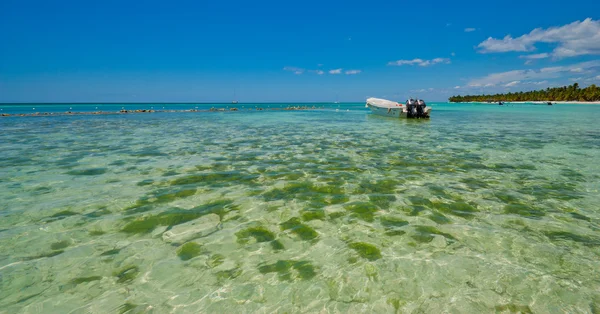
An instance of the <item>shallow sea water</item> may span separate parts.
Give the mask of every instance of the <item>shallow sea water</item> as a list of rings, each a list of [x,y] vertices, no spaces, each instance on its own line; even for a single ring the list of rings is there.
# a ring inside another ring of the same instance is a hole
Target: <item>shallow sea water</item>
[[[526,313],[587,313],[600,311],[600,127],[600,106],[557,105],[553,106],[514,105],[435,104],[431,121],[400,120],[369,115],[363,104],[327,105],[325,110],[162,113],[118,115],[32,117],[1,117],[0,127],[0,313],[217,313],[360,313],[519,312]]]

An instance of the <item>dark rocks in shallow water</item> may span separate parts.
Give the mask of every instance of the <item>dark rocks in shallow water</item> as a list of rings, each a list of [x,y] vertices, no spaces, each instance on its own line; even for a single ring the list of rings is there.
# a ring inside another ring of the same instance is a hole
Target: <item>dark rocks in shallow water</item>
[[[406,233],[405,231],[400,229],[400,228],[405,226],[409,224],[408,222],[402,219],[396,217],[390,216],[384,216],[380,218],[380,219],[382,226],[386,229],[385,234],[389,236],[393,236],[402,235]]]
[[[300,222],[300,218],[294,217],[280,224],[281,229],[284,231],[288,230],[295,234],[303,240],[307,241],[316,239],[318,237],[318,233],[313,229],[311,227]]]
[[[374,261],[381,258],[382,256],[380,250],[375,246],[371,244],[363,242],[356,242],[348,244],[349,248],[353,249],[361,257],[371,261]]]
[[[80,214],[69,210],[63,210],[52,215],[46,220],[49,222],[55,221],[57,220],[61,220],[71,216],[75,216]]]
[[[569,213],[573,218],[589,222],[591,222],[591,218],[574,212],[570,212],[572,213]]]
[[[302,218],[304,221],[319,220],[324,220],[325,218],[325,214],[324,210],[320,209],[316,210],[306,210],[302,212]]]
[[[210,256],[206,263],[208,267],[213,268],[214,268],[224,263],[225,258],[223,255],[219,254],[215,254]]]
[[[316,275],[315,267],[311,263],[307,261],[279,260],[277,262],[270,264],[263,264],[258,267],[259,272],[263,274],[274,273],[278,273],[278,279],[282,281],[293,281],[295,278],[303,280],[308,280],[314,278]]]
[[[344,205],[344,208],[352,213],[352,215],[357,217],[368,222],[372,222],[374,219],[374,214],[379,210],[377,206],[368,202],[355,202]]]
[[[452,222],[451,220],[442,214],[441,213],[433,212],[428,218],[435,222],[439,224],[447,224]]]
[[[136,184],[138,186],[143,186],[152,185],[154,182],[154,180],[150,179],[146,179],[141,181]]]
[[[504,212],[507,214],[515,214],[528,218],[539,218],[545,215],[546,214],[542,211],[531,206],[530,206],[523,204],[509,204],[504,207]]]
[[[236,233],[238,243],[245,244],[249,242],[250,238],[254,238],[258,242],[269,242],[275,240],[275,234],[266,228],[262,227],[251,227],[240,231]]]
[[[149,233],[157,227],[160,226],[167,226],[171,227],[177,225],[196,219],[209,214],[216,214],[222,219],[225,214],[234,210],[238,210],[238,207],[229,200],[219,200],[204,204],[195,208],[187,210],[181,209],[174,209],[155,215],[138,218],[126,224],[121,231],[127,233],[134,234]]]
[[[442,232],[436,228],[431,226],[415,226],[415,233],[411,237],[417,241],[423,243],[428,243],[432,241],[435,237],[435,235],[440,235],[445,237],[447,241],[453,242],[457,239],[451,235],[447,233]]]
[[[56,250],[48,253],[44,253],[39,255],[28,257],[22,258],[27,261],[29,260],[33,260],[43,258],[50,258],[61,254],[64,253],[64,250]]]
[[[240,276],[243,272],[241,269],[236,267],[236,268],[216,272],[215,275],[216,277],[219,281],[229,279],[234,279]]]
[[[88,218],[98,218],[105,215],[111,214],[111,211],[106,208],[101,208],[97,210],[86,214],[84,216]]]
[[[177,255],[181,260],[186,261],[202,254],[203,250],[201,245],[197,243],[193,242],[189,242],[184,244],[177,250]]]
[[[587,236],[575,234],[570,232],[562,231],[549,231],[544,233],[550,240],[555,241],[571,241],[580,243],[586,246],[592,247],[596,247],[600,246],[600,238],[598,238]]]
[[[118,254],[120,251],[120,249],[113,249],[106,251],[100,254],[100,256],[109,256]]]
[[[103,174],[107,172],[107,168],[90,168],[92,169],[74,170],[67,172],[67,174],[77,176],[92,176],[99,175]]]
[[[114,274],[115,277],[117,277],[117,283],[127,283],[132,281],[136,278],[139,273],[139,268],[136,266],[130,266],[123,268]]]
[[[370,194],[369,197],[369,201],[373,204],[379,207],[384,209],[388,209],[391,203],[397,200],[395,195],[387,194]]]
[[[70,283],[76,285],[89,282],[101,280],[104,277],[100,276],[92,276],[88,277],[81,277],[75,278],[70,281]]]
[[[497,313],[500,312],[521,313],[522,314],[533,314],[533,312],[529,306],[527,305],[506,304],[503,305],[499,305],[495,306],[495,310]]]
[[[205,215],[197,219],[171,227],[170,229],[162,234],[163,241],[168,242],[180,243],[197,238],[205,237],[220,230],[221,224],[221,220],[219,216],[211,213],[212,214]]]
[[[450,203],[436,202],[432,202],[432,207],[444,213],[450,214],[456,216],[468,219],[473,217],[479,211],[472,205],[462,201],[458,201]]]
[[[51,244],[51,249],[54,250],[60,250],[66,248],[71,245],[71,241],[69,240],[65,240],[57,242]]]

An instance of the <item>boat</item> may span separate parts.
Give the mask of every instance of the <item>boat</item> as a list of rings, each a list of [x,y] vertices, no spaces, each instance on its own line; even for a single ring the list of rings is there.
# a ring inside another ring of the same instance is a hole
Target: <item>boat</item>
[[[428,106],[423,102],[421,100],[421,104],[416,104],[404,105],[397,102],[384,99],[374,98],[368,98],[366,103],[366,107],[370,108],[372,113],[383,116],[401,118],[419,118],[426,119],[430,118],[430,115],[432,108]]]

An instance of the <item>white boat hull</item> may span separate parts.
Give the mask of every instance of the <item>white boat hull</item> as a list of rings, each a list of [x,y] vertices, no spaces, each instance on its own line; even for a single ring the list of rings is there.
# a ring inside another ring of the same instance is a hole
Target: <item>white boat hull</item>
[[[407,112],[405,108],[401,107],[384,108],[371,105],[372,104],[367,104],[368,108],[370,108],[371,112],[374,114],[382,116],[401,118],[406,118],[407,116]]]
[[[382,99],[370,98],[366,102],[366,107],[370,108],[371,112],[377,115],[390,117],[401,118],[409,118],[407,107],[398,103]],[[422,118],[429,118],[432,107],[425,107]]]

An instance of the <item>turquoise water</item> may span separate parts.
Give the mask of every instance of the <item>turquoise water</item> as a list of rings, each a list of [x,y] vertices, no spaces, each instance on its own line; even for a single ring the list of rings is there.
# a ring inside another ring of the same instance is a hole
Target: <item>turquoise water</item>
[[[322,104],[322,110],[161,113],[0,118],[0,312],[48,313],[117,312],[191,313],[236,312],[402,313],[477,312],[587,313],[600,311],[600,127],[600,106],[572,105],[537,106],[528,104],[509,106],[434,103],[431,121],[398,120],[370,115],[363,104]],[[82,112],[98,106],[107,110],[148,109],[150,105],[90,105],[78,107]],[[29,105],[0,105],[1,112],[30,113]],[[34,105],[39,112],[64,112],[67,105]],[[183,104],[179,110],[208,105]],[[291,104],[262,104],[283,107]]]

